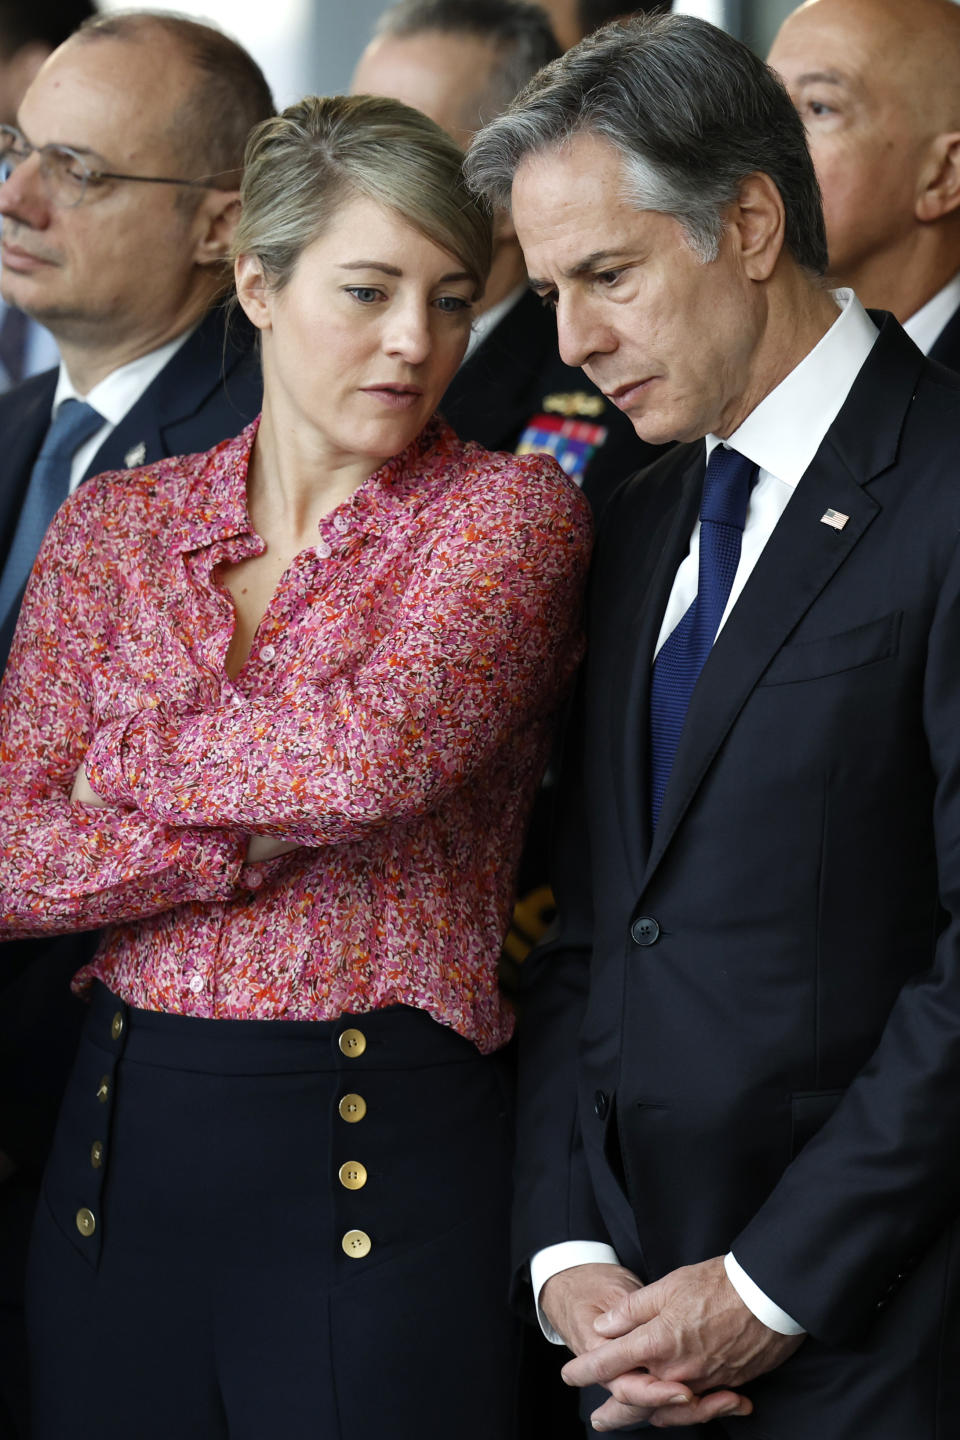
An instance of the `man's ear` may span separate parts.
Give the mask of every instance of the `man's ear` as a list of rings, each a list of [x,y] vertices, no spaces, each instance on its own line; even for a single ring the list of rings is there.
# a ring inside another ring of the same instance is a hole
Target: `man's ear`
[[[783,250],[785,231],[785,211],[782,198],[774,181],[765,173],[757,172],[744,177],[737,199],[727,212],[727,226],[732,230],[745,272],[750,279],[758,281],[769,279]]]
[[[960,132],[946,132],[934,137],[919,173],[915,212],[916,218],[923,223],[934,222],[960,207]]]
[[[240,191],[211,189],[205,193],[195,216],[194,262],[201,265],[222,264],[229,253],[240,212]]]
[[[249,254],[240,254],[234,264],[235,287],[238,301],[251,323],[261,331],[271,329],[272,315],[270,303],[271,294],[261,262],[257,256]]]

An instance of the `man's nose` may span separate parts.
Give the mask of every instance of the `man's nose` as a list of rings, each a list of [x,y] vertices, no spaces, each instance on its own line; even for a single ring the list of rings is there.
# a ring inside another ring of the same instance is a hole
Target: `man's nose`
[[[0,185],[0,215],[19,221],[33,228],[41,228],[48,218],[50,206],[45,184],[40,171],[40,158],[34,153],[20,163]]]
[[[595,353],[605,353],[615,348],[615,343],[589,298],[567,294],[559,297],[556,311],[558,345],[561,357],[566,364],[575,367],[582,367]]]

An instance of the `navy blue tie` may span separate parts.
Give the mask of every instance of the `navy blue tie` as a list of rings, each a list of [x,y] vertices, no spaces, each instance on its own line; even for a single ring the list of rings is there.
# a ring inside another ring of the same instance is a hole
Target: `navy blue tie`
[[[650,767],[652,820],[656,827],[693,690],[715,640],[739,564],[745,520],[751,487],[759,468],[736,451],[720,445],[713,452],[704,477],[700,514],[698,594],[660,649],[652,670],[650,714]]]
[[[47,433],[33,468],[15,532],[0,580],[0,624],[18,600],[29,575],[47,529],[56,511],[69,492],[71,462],[75,453],[104,423],[104,417],[86,403],[70,398],[61,403]]]

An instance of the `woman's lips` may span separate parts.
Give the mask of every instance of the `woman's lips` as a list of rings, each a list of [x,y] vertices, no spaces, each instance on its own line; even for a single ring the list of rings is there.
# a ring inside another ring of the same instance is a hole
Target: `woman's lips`
[[[416,387],[383,385],[375,386],[363,387],[363,392],[376,400],[387,408],[404,411],[414,408],[421,399],[423,394],[422,390]]]

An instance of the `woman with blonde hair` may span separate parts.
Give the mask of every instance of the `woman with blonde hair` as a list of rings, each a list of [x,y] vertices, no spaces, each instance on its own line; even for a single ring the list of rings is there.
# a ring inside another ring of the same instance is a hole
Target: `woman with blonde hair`
[[[551,718],[579,657],[578,608],[590,537],[585,503],[550,459],[491,454],[460,442],[433,410],[462,357],[490,258],[490,225],[463,187],[459,152],[431,122],[396,102],[362,98],[306,99],[251,135],[235,264],[237,299],[261,335],[265,389],[262,419],[212,451],[89,481],[57,514],[31,578],[0,698],[0,928],[3,938],[106,926],[95,960],[74,982],[91,999],[89,1019],[64,1105],[35,1228],[29,1288],[36,1440],[386,1440],[499,1440],[512,1434],[514,1338],[506,1306],[510,1095],[501,1053],[513,1026],[495,980],[525,818],[547,751]]]

